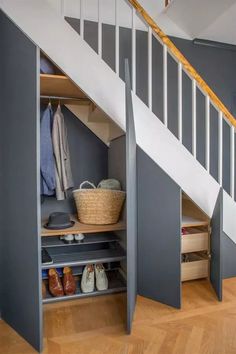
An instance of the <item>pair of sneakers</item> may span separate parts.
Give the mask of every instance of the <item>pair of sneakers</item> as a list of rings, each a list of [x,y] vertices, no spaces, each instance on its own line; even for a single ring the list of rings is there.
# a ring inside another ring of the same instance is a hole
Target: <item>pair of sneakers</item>
[[[91,264],[87,264],[83,271],[81,283],[81,289],[83,293],[89,293],[94,291],[95,287],[95,277],[96,279],[96,288],[98,291],[102,291],[108,289],[108,279],[103,264],[97,264],[95,265]]]
[[[66,243],[69,244],[76,242],[78,243],[83,241],[85,236],[84,235],[80,233],[81,234],[70,234],[62,236],[59,238],[62,240]]]

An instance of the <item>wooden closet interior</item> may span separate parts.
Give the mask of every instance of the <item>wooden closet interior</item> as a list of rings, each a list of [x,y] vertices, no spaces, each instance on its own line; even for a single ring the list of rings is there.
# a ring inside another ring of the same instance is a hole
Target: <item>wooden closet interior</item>
[[[211,239],[210,235],[211,231],[210,224],[210,219],[182,192],[182,212],[181,235],[181,282],[204,278],[209,278],[210,274],[210,250],[211,248],[210,243]]]
[[[126,292],[126,228],[125,211],[118,223],[110,225],[95,225],[83,224],[78,221],[74,199],[71,192],[68,199],[58,202],[55,197],[44,197],[41,206],[42,226],[41,231],[42,247],[46,249],[54,263],[50,265],[42,265],[42,281],[46,284],[47,294],[43,300],[43,304],[121,292]],[[93,112],[98,109],[88,97],[65,75],[53,64],[55,74],[40,74],[41,111],[50,101],[53,106],[61,105],[67,128],[71,160],[71,166],[76,190],[84,180],[88,180],[96,185],[103,179],[110,178],[116,178],[121,182],[122,190],[126,190],[125,163],[125,140],[124,133],[100,110],[100,118],[93,126],[95,133],[89,129],[89,120]],[[48,270],[52,268],[61,269],[65,267],[71,267],[77,285],[76,294],[68,296],[53,297],[48,290]],[[96,264],[101,262],[105,268],[109,283],[108,289],[103,291],[94,290],[90,293],[83,293],[80,287],[81,277],[84,267],[88,264]],[[75,223],[72,228],[60,230],[49,230],[44,227],[50,212],[63,211],[70,212],[71,218]],[[68,234],[78,234],[82,232],[86,238],[80,243],[67,244],[59,237]],[[115,140],[113,135],[107,136],[107,141],[101,141],[96,134],[96,123],[100,132],[107,124],[112,132],[116,131]],[[84,122],[86,109],[88,113],[87,118],[88,122]],[[73,113],[77,111],[77,116]]]

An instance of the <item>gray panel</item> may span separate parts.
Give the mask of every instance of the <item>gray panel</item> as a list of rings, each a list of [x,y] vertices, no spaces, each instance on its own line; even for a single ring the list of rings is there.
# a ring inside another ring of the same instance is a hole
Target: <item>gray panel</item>
[[[3,88],[1,123],[3,149],[2,154],[2,167],[4,171],[4,176],[2,186],[2,200],[4,207],[2,211],[2,224],[3,232],[1,254],[4,267],[1,267],[1,281],[3,289],[2,300],[2,318],[38,350],[42,350],[42,323],[40,263],[41,259],[39,229],[40,210],[39,191],[39,161],[38,150],[39,144],[38,133],[39,129],[38,100],[39,94],[38,89],[39,67],[39,52],[35,45],[1,12],[0,17],[2,24],[2,44],[1,53],[4,53],[2,70],[3,67],[1,84]]]
[[[211,257],[210,276],[210,280],[219,300],[222,301],[222,259],[221,252],[222,246],[223,224],[223,189],[221,188],[219,192],[214,210],[211,222],[211,226],[212,230],[211,235]]]
[[[120,77],[124,82],[125,80],[125,67],[124,62],[125,64],[125,59],[128,59],[130,64],[130,69],[131,81],[132,79],[132,33],[130,29],[122,27],[120,27],[119,30],[119,52],[120,56],[119,61],[119,73]]]
[[[136,33],[136,93],[139,98],[147,105],[148,103],[148,32],[137,30]]]
[[[105,62],[115,71],[115,28],[113,25],[103,24],[102,25],[102,57]]]
[[[91,47],[94,51],[98,53],[98,23],[91,21],[85,20],[84,23],[84,39]]]
[[[222,258],[223,278],[225,278],[236,277],[236,244],[224,233],[223,232],[222,239]]]
[[[218,113],[215,108],[211,105],[210,108],[210,172],[213,177],[217,180],[218,180]]]
[[[168,67],[167,75],[168,91],[168,127],[171,132],[177,137],[178,135],[178,67],[176,62],[168,53],[168,63],[167,61]]]
[[[94,51],[98,52],[98,23],[93,21],[85,20],[84,21],[84,39],[91,47]],[[65,17],[65,19],[78,34],[80,34],[80,19],[71,17]]]
[[[65,19],[78,34],[80,34],[80,19],[69,17],[65,17]]]
[[[174,307],[180,308],[181,304],[181,260],[180,256],[181,250],[181,220],[181,189],[163,170],[140,149],[138,149],[138,248],[138,294]]]
[[[65,107],[61,107],[63,112],[67,129],[67,130],[71,161],[71,165],[75,188],[79,188],[80,183],[86,180],[89,180],[97,185],[102,179],[107,178],[108,172],[108,147],[93,133],[74,115]],[[70,193],[69,198],[63,201],[57,201],[55,197],[46,197],[44,202],[42,205],[42,218],[46,218],[51,212],[58,211],[67,211],[71,213],[76,213],[76,209],[72,193]]]
[[[137,291],[137,179],[136,156],[136,141],[134,120],[130,77],[128,58],[125,62],[126,102],[126,176],[127,198],[126,204],[127,206],[127,330],[130,334],[132,327],[133,316],[135,310]]]
[[[222,169],[223,173],[223,179],[222,184],[225,191],[229,194],[230,194],[230,126],[225,122],[227,121],[223,120],[223,165]]]
[[[206,139],[205,120],[205,97],[199,89],[197,87],[196,94],[196,138],[197,152],[196,150],[197,155],[197,159],[205,168],[205,143]]]
[[[162,46],[157,39],[153,36],[152,41],[152,94],[153,112],[162,122],[163,120],[163,48]]]
[[[182,138],[183,144],[191,153],[192,151],[192,118],[191,120],[192,114],[191,115],[192,109],[192,82],[188,76],[183,72],[182,80],[183,94],[182,100],[183,104],[182,128]]]

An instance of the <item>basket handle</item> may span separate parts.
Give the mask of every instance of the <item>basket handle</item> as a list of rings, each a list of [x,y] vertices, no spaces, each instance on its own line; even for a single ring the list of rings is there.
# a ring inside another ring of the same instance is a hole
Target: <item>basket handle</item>
[[[91,186],[92,188],[96,189],[96,186],[92,183],[88,181],[85,181],[81,183],[79,189],[82,189],[85,184],[86,186],[86,184]]]

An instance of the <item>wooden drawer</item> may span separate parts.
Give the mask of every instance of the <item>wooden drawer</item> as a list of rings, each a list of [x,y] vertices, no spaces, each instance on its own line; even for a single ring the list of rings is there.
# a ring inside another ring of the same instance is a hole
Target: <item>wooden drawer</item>
[[[189,262],[185,262],[181,264],[181,281],[184,281],[197,279],[204,278],[208,277],[209,269],[209,260],[202,256],[198,254],[189,254],[188,256],[190,260]]]
[[[200,231],[197,229],[189,229],[187,230],[191,233],[184,235],[181,236],[181,249],[182,253],[196,252],[201,251],[208,250],[209,248],[209,233],[207,232]]]

